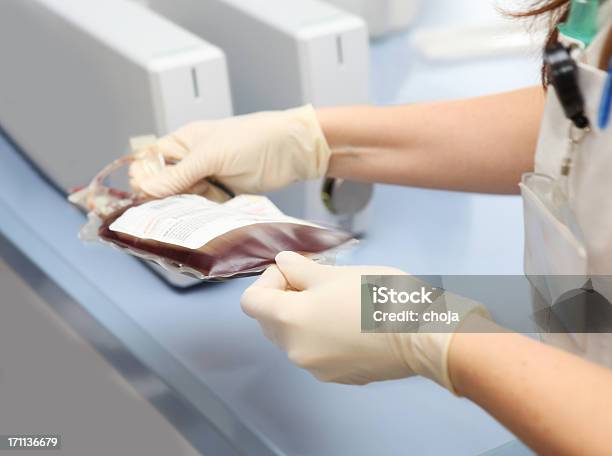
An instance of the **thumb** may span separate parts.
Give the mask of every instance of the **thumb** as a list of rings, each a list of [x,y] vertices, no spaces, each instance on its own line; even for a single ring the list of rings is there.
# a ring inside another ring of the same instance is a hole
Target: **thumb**
[[[320,265],[309,259],[297,253],[286,251],[278,254],[275,259],[278,268],[285,278],[290,286],[296,290],[301,291],[310,288],[318,283],[324,275],[326,266]]]
[[[141,182],[140,187],[145,193],[158,198],[185,192],[201,180],[209,175],[207,160],[203,160],[200,154],[191,153],[176,164],[167,166],[157,174],[149,177]]]

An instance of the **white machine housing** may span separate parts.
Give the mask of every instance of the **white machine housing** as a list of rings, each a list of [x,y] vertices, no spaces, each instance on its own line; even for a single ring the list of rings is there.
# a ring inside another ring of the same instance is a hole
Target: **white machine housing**
[[[366,26],[361,18],[317,0],[140,0],[164,16],[223,49],[227,56],[236,114],[293,107],[309,102],[319,106],[368,102],[368,47]]]
[[[2,60],[0,75],[0,125],[43,172],[65,191],[88,182],[103,166],[129,151],[129,137],[152,133],[163,135],[188,122],[199,119],[227,117],[232,114],[230,90],[225,57],[222,51],[141,5],[125,0],[3,0],[0,4],[0,53]]]
[[[369,49],[367,27],[362,19],[326,3],[314,0],[135,0],[148,5],[164,16],[223,49],[227,54],[235,113],[242,114],[265,110],[285,109],[311,103],[317,107],[366,103],[369,99]],[[366,210],[362,209],[355,213],[332,214],[323,203],[321,197],[322,182],[317,181],[293,186],[270,195],[276,204],[285,212],[291,215],[340,226],[360,232],[365,228]],[[368,196],[372,189],[363,183],[364,191],[355,191],[356,185],[346,187],[351,194]]]
[[[419,4],[419,0],[325,0],[330,3],[360,16],[367,22],[370,36],[375,38],[398,31],[405,29],[413,22],[418,12]]]

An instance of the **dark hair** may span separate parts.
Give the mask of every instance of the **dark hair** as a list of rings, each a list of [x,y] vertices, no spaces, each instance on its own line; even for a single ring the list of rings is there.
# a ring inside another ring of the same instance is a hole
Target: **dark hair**
[[[537,0],[528,11],[510,13],[511,17],[521,18],[548,17],[549,23],[549,32],[544,47],[545,48],[557,42],[558,38],[558,32],[557,25],[567,20],[569,13],[570,0]],[[548,83],[544,66],[542,66],[541,74],[542,80],[542,84],[546,87]]]

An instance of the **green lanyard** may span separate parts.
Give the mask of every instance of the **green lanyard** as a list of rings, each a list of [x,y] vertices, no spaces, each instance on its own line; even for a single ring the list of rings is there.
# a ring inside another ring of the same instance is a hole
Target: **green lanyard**
[[[581,42],[585,47],[589,45],[598,31],[598,16],[600,0],[572,0],[568,20],[557,27],[561,34],[573,40]]]

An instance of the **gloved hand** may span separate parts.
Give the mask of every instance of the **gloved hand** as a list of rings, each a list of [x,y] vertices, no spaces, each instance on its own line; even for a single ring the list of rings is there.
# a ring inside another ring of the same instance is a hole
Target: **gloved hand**
[[[213,177],[236,193],[259,193],[277,189],[297,181],[319,178],[326,173],[331,153],[312,105],[285,111],[265,112],[219,120],[192,123],[159,140],[150,152],[160,152],[167,161],[178,161],[176,165],[167,166],[157,174],[151,173],[150,168],[137,161],[130,167],[131,186],[157,198],[188,191],[198,184],[200,193],[207,188],[202,184],[202,180],[207,177]]]
[[[276,259],[277,265],[269,268],[242,296],[241,305],[246,314],[258,320],[265,335],[288,354],[290,360],[315,375],[319,380],[347,384],[364,384],[374,381],[400,378],[422,374],[454,392],[448,371],[447,357],[453,332],[425,333],[361,333],[361,275],[406,275],[401,270],[385,267],[341,267],[320,265],[294,252],[281,252]],[[462,321],[472,313],[488,316],[487,311],[481,304],[453,295],[452,304],[462,316]],[[448,306],[449,298],[445,292]]]

